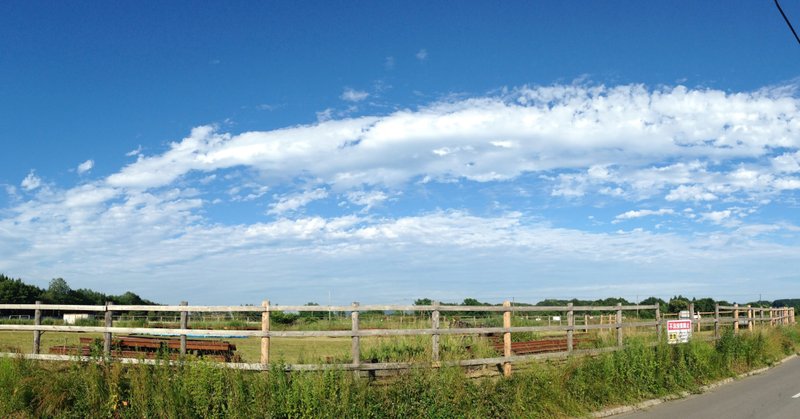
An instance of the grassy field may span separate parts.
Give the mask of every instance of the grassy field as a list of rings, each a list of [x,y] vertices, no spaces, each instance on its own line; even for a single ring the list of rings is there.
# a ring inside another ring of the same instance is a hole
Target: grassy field
[[[288,363],[308,363],[324,361],[328,358],[341,358],[350,351],[350,339],[346,338],[272,338],[271,343],[271,356],[276,361]],[[33,345],[33,332],[0,331],[0,352],[12,352],[31,353]],[[50,346],[63,345],[78,346],[80,337],[102,338],[102,334],[82,333],[46,332],[41,337],[41,352],[45,354]],[[243,362],[251,362],[256,363],[260,361],[260,338],[255,338],[227,339],[237,347],[237,352],[242,358]]]
[[[350,348],[351,338],[310,337],[306,338],[271,338],[271,361],[291,364],[302,363],[351,363]],[[362,360],[377,362],[429,362],[432,358],[430,336],[409,336],[405,337],[361,337]],[[494,357],[498,355],[487,340],[474,336],[441,336],[441,359],[446,360],[488,357]],[[374,316],[365,316],[361,323],[362,329],[398,329],[430,327],[430,319],[414,316]],[[350,320],[338,316],[330,319],[304,320],[290,324],[271,324],[272,330],[350,330]],[[0,352],[15,352],[30,353],[32,349],[32,332],[0,331]],[[48,348],[57,345],[78,346],[80,337],[101,338],[102,334],[51,332],[45,332],[42,336],[42,353],[48,353]],[[502,322],[501,316],[473,317],[445,316],[441,327],[501,326]],[[256,363],[260,361],[260,338],[238,338],[234,339],[222,339],[237,345],[237,353],[243,362]],[[241,319],[214,321],[194,321],[191,327],[218,329],[258,329],[261,323],[247,322]],[[616,332],[612,329],[590,331],[590,343],[581,343],[578,348],[616,346]],[[626,340],[633,338],[646,342],[654,342],[656,337],[654,327],[641,328],[625,328],[624,335]],[[565,332],[512,333],[512,341],[524,341],[550,337],[565,337]],[[114,326],[161,327],[179,327],[172,322],[135,320],[135,324],[130,321],[115,321]],[[538,320],[534,317],[516,316],[511,319],[514,326],[544,325],[546,321]],[[695,337],[711,337],[714,331],[707,325],[702,332],[695,332]],[[640,320],[628,317],[626,322],[635,322]]]
[[[289,364],[300,363],[346,363],[351,361],[350,351],[351,347],[351,338],[308,337],[310,338],[272,338],[270,344],[270,354],[272,361]],[[427,361],[431,359],[431,340],[428,336],[382,338],[378,337],[362,338],[362,359],[381,362],[408,361]],[[497,355],[484,340],[473,337],[456,337],[442,336],[441,341],[442,359],[463,359],[467,357],[493,356]],[[33,345],[32,332],[0,331],[0,352],[10,352],[31,353]],[[51,346],[61,345],[78,346],[80,337],[102,338],[102,334],[82,333],[44,332],[41,341],[41,353],[47,353]],[[260,338],[226,339],[237,346],[237,353],[244,362],[257,364],[260,360]]]
[[[796,327],[784,327],[737,335],[727,332],[715,343],[695,341],[688,344],[650,346],[632,337],[623,350],[594,357],[568,359],[559,363],[533,363],[506,379],[472,379],[460,368],[412,370],[379,385],[344,371],[284,373],[277,364],[267,373],[224,369],[199,361],[170,366],[125,365],[112,362],[44,362],[4,358],[0,362],[0,417],[94,417],[127,418],[156,417],[205,418],[209,417],[332,418],[346,417],[379,418],[519,417],[528,418],[584,416],[595,410],[686,390],[691,391],[706,383],[769,364],[799,350],[800,330]]]

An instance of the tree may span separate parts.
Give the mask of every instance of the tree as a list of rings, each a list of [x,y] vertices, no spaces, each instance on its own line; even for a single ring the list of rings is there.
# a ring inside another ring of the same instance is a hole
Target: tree
[[[706,297],[708,298],[693,299],[694,308],[696,312],[705,312],[710,313],[715,311],[715,305],[716,303],[714,299]]]
[[[303,319],[310,320],[322,319],[325,315],[325,313],[317,311],[310,312],[306,311],[301,311],[303,312],[299,312],[299,317]],[[306,306],[319,306],[319,304],[315,302],[309,302],[303,305]]]
[[[688,298],[681,296],[683,295],[678,295],[671,298],[668,304],[668,312],[673,313],[677,313],[684,310],[688,310],[689,302]]]
[[[433,305],[433,301],[429,298],[421,298],[416,300],[415,300],[413,304],[419,306]]]
[[[41,299],[44,292],[44,290],[35,286],[26,284],[20,279],[13,279],[0,274],[0,303],[11,304],[29,304]]]
[[[654,297],[649,297],[641,301],[639,305],[658,305],[661,313],[666,313],[668,309],[668,304],[662,299],[652,296]],[[641,312],[640,316],[644,318],[654,318],[656,313],[649,311],[644,311],[646,312]]]
[[[460,305],[467,306],[479,306],[488,305],[486,304],[481,302],[474,298],[465,298],[462,304]]]
[[[72,290],[64,279],[59,277],[60,278],[53,278],[50,282],[47,290],[45,294],[47,300],[53,303],[60,304],[65,304],[73,302],[71,296]]]

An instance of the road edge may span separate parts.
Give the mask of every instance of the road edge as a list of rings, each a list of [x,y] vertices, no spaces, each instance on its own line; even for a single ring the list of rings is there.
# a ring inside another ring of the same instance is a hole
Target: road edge
[[[697,392],[684,391],[659,398],[651,399],[630,405],[614,407],[591,413],[588,417],[599,418],[604,418],[625,413],[646,409],[673,400],[682,399],[694,394],[702,394],[740,379],[763,373],[792,359],[799,356],[795,353],[775,362],[772,365],[754,370],[731,377],[706,385],[700,387]]]

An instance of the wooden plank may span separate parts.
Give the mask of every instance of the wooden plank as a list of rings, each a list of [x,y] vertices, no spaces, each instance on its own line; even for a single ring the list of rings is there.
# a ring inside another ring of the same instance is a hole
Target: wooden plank
[[[573,303],[568,303],[567,324],[571,328],[567,330],[567,341],[566,339],[567,350],[571,352],[573,349],[574,318]]]
[[[503,337],[504,349],[503,353],[505,358],[508,358],[512,355],[511,350],[511,334],[510,330],[512,326],[511,321],[511,311],[506,311],[503,315],[503,325],[505,329],[509,330],[508,332],[504,332]],[[512,373],[512,368],[510,360],[509,362],[504,362],[503,367],[503,375],[506,377],[510,377]],[[508,301],[504,301],[503,307],[507,308],[511,308],[511,303]]]
[[[432,362],[438,362],[440,357],[440,335],[436,333],[432,335]],[[431,313],[431,328],[437,331],[440,327],[440,312],[437,310],[433,310]],[[433,306],[438,307],[438,302],[434,302]]]
[[[97,312],[101,312],[105,311],[105,305],[73,305],[51,304],[41,304],[38,306],[42,310],[53,311],[78,311],[83,312],[88,311]],[[37,306],[36,304],[0,304],[0,310],[35,310]]]
[[[357,367],[360,363],[360,338],[356,334],[359,330],[359,310],[354,310],[351,314],[351,333],[352,331],[351,350],[352,364]],[[358,308],[359,304],[358,302],[352,303],[353,308]]]
[[[343,337],[390,336],[411,336],[441,334],[448,335],[459,335],[522,332],[533,332],[564,331],[569,330],[570,326],[520,326],[508,328],[498,327],[455,328],[445,329],[373,329],[354,331],[274,331],[265,332],[258,330],[232,330],[198,329],[144,328],[114,327],[84,326],[50,325],[16,325],[0,324],[0,330],[34,331],[32,330],[72,332],[134,334],[155,335],[199,335],[212,337],[217,336],[223,337],[232,335],[256,337]],[[653,326],[657,322],[637,322],[633,323],[625,323],[623,327],[644,327]],[[588,325],[584,328],[591,330],[607,327],[603,325]]]
[[[270,331],[270,301],[265,299],[262,303],[262,309],[261,330],[265,335],[261,338],[260,355],[260,363],[268,366],[270,358],[270,339],[268,335]]]
[[[110,356],[111,345],[112,333],[106,332],[104,335],[104,343],[103,350],[104,356]],[[109,306],[113,306],[113,302],[107,302],[106,305],[107,310],[105,311],[104,316],[104,324],[106,328],[112,327],[112,311],[108,309]]]
[[[188,312],[184,310],[180,312],[180,329],[188,329]],[[187,349],[186,345],[187,341],[187,337],[186,334],[180,334],[180,355],[186,355],[186,351]],[[184,307],[188,306],[188,301],[181,301],[180,306]]]
[[[174,312],[179,313],[183,311],[194,312],[262,312],[263,308],[259,306],[192,306],[170,305],[118,305],[113,307],[114,312],[142,311],[147,312]],[[360,312],[369,311],[432,311],[436,308],[432,305],[426,306],[404,305],[365,305],[354,308],[350,306],[284,306],[272,305],[269,311],[308,312],[326,312],[330,311],[343,312],[349,312],[356,310]],[[79,305],[43,304],[39,307],[43,310],[58,311],[83,311],[104,312],[107,307],[100,305]],[[440,305],[439,312],[506,312],[505,308],[501,306],[460,306]],[[512,306],[511,312],[565,312],[569,309],[565,306]],[[574,306],[573,311],[616,311],[618,306]],[[0,304],[0,310],[36,310],[36,304]],[[632,306],[621,306],[623,311],[638,310],[655,310],[657,305],[630,305]]]
[[[622,307],[620,303],[617,306],[616,320],[617,342],[617,346],[622,347],[623,345],[623,328],[622,321],[623,323],[622,314]]]
[[[34,330],[33,335],[33,354],[39,354],[40,352],[41,331]],[[34,315],[34,325],[41,325],[41,310],[37,307],[40,305],[40,301],[36,301],[36,307]]]

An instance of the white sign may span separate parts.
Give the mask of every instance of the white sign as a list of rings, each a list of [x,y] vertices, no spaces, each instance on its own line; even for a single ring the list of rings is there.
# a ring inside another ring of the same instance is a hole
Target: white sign
[[[667,330],[668,342],[669,344],[688,343],[692,333],[692,324],[691,320],[669,320],[667,323]]]

